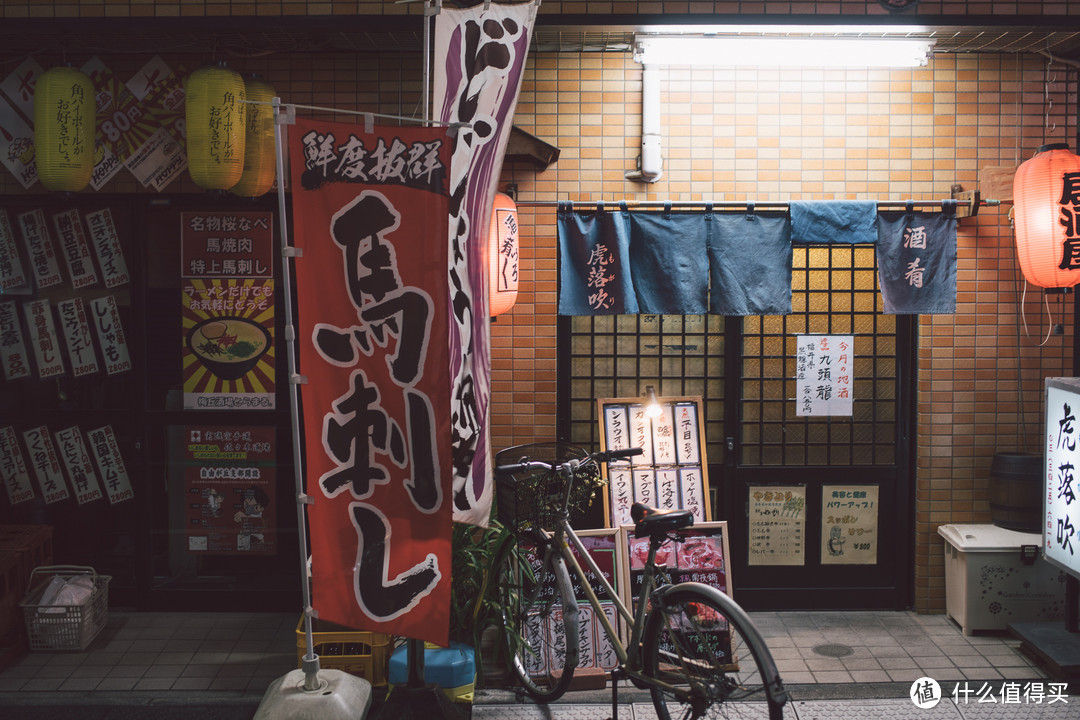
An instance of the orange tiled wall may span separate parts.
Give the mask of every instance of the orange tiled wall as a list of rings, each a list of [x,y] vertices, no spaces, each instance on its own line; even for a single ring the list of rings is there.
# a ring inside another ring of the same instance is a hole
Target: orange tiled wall
[[[928,68],[899,71],[664,71],[662,113],[665,176],[649,186],[624,180],[623,173],[633,168],[640,140],[641,69],[623,53],[534,53],[530,58],[515,124],[562,149],[558,163],[542,173],[520,162],[505,167],[503,180],[517,184],[522,202],[574,199],[788,199],[947,197],[953,184],[976,189],[981,167],[1018,165],[1045,139],[1072,141],[1075,134],[1076,74],[1059,67],[1049,88],[1050,123],[1046,122],[1044,59],[990,54],[938,56]],[[989,520],[986,481],[995,450],[1037,449],[1042,377],[1070,374],[1073,326],[1070,302],[1050,301],[1053,321],[1064,324],[1067,334],[1043,339],[1050,321],[1040,293],[1031,288],[1021,305],[1006,208],[984,208],[978,217],[960,222],[958,311],[956,315],[922,317],[919,322],[917,450],[916,607],[921,611],[943,611],[945,595],[938,524]],[[555,437],[556,246],[553,208],[521,208],[523,271],[519,305],[493,325],[493,447]],[[241,72],[260,72],[288,102],[407,115],[416,113],[421,79],[419,56],[290,54],[231,60]],[[168,3],[132,2],[123,3],[3,3],[2,15],[99,10],[118,15],[175,10],[196,15],[349,10],[402,12],[388,3],[258,3]],[[600,12],[607,8],[656,12],[678,5],[686,12],[702,5],[728,12],[801,8],[799,3],[548,3],[545,11]],[[120,78],[128,79],[149,56],[103,56]],[[1038,12],[1043,6],[1064,14],[1065,5],[1023,2],[1003,4],[1002,11]],[[125,172],[105,192],[145,193]],[[170,64],[197,67],[210,57],[163,55]],[[6,172],[0,174],[0,193],[23,192]],[[38,55],[44,67],[61,62],[60,56]],[[877,3],[844,3],[869,14]],[[952,6],[923,1],[921,13]],[[197,191],[188,180],[168,190]]]

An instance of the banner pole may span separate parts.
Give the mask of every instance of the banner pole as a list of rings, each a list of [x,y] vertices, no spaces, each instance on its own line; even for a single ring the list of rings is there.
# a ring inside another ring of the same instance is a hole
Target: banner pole
[[[284,161],[285,149],[282,142],[282,125],[291,123],[287,113],[283,115],[280,97],[273,97],[272,102],[275,120],[274,126],[277,168],[277,181],[282,267],[282,287],[285,300],[285,334],[288,365],[293,451],[293,465],[297,497],[298,533],[304,611],[305,643],[306,651],[301,663],[305,674],[304,689],[311,692],[319,688],[319,661],[313,650],[312,608],[308,568],[308,555],[305,506],[310,501],[305,493],[302,473],[301,442],[298,411],[298,384],[303,380],[297,373],[296,362],[295,329],[293,320],[290,259],[297,256],[295,248],[290,245],[286,212]]]

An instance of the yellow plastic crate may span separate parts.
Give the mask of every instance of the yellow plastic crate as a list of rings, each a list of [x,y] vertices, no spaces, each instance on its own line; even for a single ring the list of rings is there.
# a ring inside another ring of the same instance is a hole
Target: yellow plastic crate
[[[320,668],[340,670],[367,680],[374,686],[386,686],[388,682],[388,670],[392,639],[389,634],[355,630],[313,618],[312,628],[314,652],[319,658]],[[303,616],[297,626],[297,666],[302,668],[302,661],[306,651],[306,635]]]

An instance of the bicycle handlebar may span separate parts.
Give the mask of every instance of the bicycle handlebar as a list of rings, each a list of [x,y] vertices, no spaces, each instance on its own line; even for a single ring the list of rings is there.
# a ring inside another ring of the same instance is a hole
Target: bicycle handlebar
[[[642,454],[644,449],[638,447],[597,452],[590,454],[584,458],[572,460],[564,463],[550,463],[542,461],[532,460],[526,457],[522,458],[518,463],[496,466],[494,472],[498,474],[511,474],[532,469],[553,471],[562,468],[572,472],[581,466],[593,462],[609,462],[613,460],[626,458]]]

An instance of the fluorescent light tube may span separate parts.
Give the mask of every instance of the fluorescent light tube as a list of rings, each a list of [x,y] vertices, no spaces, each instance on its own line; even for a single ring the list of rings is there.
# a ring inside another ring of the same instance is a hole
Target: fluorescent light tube
[[[926,65],[934,45],[933,40],[905,38],[777,37],[638,36],[635,41],[635,61],[650,65],[797,67],[917,67]]]

